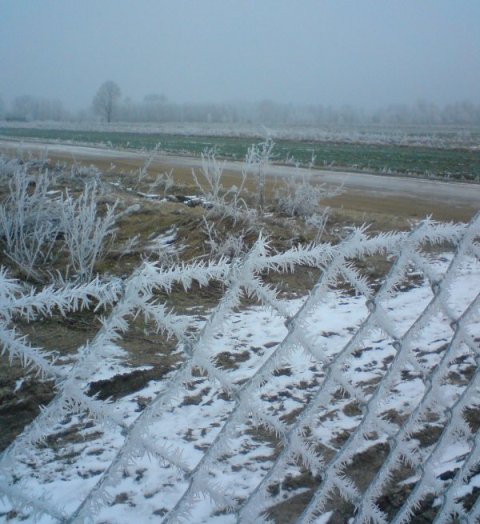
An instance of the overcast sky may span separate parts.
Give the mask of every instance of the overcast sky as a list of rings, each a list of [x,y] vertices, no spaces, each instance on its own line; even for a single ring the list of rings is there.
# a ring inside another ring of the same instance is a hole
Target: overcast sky
[[[0,97],[9,102],[17,95],[28,94],[61,99],[68,108],[77,109],[88,106],[100,84],[109,78],[118,83],[124,95],[138,101],[148,94],[162,93],[175,102],[206,102],[274,100],[280,102],[309,103],[338,106],[348,104],[368,109],[393,103],[411,103],[424,99],[440,104],[466,100],[480,103],[480,0],[105,0],[0,0]]]

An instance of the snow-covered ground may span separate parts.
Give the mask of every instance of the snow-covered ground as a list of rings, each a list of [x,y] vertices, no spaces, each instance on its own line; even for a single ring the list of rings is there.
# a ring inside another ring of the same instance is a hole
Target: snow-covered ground
[[[40,444],[21,451],[11,471],[18,488],[71,514],[97,483],[102,474],[111,464],[125,439],[120,430],[94,423],[85,424],[81,418],[74,415],[52,428],[49,445]],[[195,470],[237,404],[201,373],[188,383],[173,405],[150,423],[146,433],[154,445],[165,444],[186,471]],[[108,488],[109,502],[100,505],[94,521],[105,523],[159,522],[175,505],[178,499],[188,487],[189,477],[167,464],[160,464],[155,457],[140,454]],[[235,384],[242,384],[255,373],[288,334],[285,317],[259,306],[251,306],[229,315],[209,349],[213,360],[223,364]],[[229,448],[212,464],[209,472],[212,482],[221,486],[223,492],[237,500],[247,498],[279,456],[278,443],[247,420],[229,440]],[[294,343],[279,370],[269,382],[261,384],[254,399],[258,409],[290,425],[325,378],[324,365]],[[365,297],[343,289],[330,289],[302,324],[305,339],[324,350],[325,363],[333,361],[369,315],[370,307]],[[378,328],[369,333],[344,369],[345,376],[368,397],[385,374],[396,354],[394,340]],[[346,395],[336,397],[335,403],[321,406],[311,430],[312,440],[334,455],[340,449],[348,434],[358,426],[364,415]],[[420,277],[411,288],[399,289],[381,304],[390,318],[397,337],[401,339],[420,315],[434,295],[431,286]],[[430,371],[436,366],[452,337],[451,323],[440,309],[416,336],[414,352],[419,361]],[[383,401],[382,412],[394,413],[400,421],[421,401],[426,389],[426,383],[415,369],[403,374]],[[451,286],[448,306],[453,314],[460,315],[480,291],[480,261],[469,257],[464,260]],[[132,424],[140,414],[147,400],[155,397],[168,382],[149,382],[145,388],[114,403],[114,409],[126,424]],[[269,503],[274,505],[306,491],[308,486],[302,484],[302,469],[289,462]],[[223,524],[236,522],[235,514],[218,512],[210,498],[196,498],[185,522]],[[453,401],[464,390],[467,376],[476,363],[466,348],[464,354],[451,368],[452,379],[441,386],[443,395]],[[122,366],[123,349],[112,347],[109,359],[100,362],[91,382],[116,374],[133,372],[131,367]],[[467,449],[458,443],[437,464],[437,476],[458,466]],[[8,503],[0,501],[0,520],[11,522],[31,521],[29,511],[13,513]],[[303,306],[306,297],[282,301],[282,307],[292,316]],[[431,267],[440,277],[448,265],[450,255],[438,255]],[[198,330],[203,326],[206,316],[187,315],[189,323]],[[480,321],[469,326],[472,336],[480,337]],[[368,442],[372,446],[385,441],[385,436],[378,434]],[[480,485],[480,475],[470,480],[470,486]],[[55,520],[43,515],[38,522],[47,523]]]

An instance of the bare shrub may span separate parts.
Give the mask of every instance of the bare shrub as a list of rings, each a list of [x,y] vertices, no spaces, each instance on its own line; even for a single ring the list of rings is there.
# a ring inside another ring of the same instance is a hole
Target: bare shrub
[[[211,214],[221,218],[227,217],[232,218],[235,224],[239,220],[249,221],[254,219],[255,213],[249,209],[245,201],[242,196],[247,176],[247,172],[243,169],[242,174],[242,180],[239,187],[234,185],[227,189],[223,186],[224,168],[224,162],[218,161],[213,150],[208,150],[202,154],[202,165],[199,175],[192,169],[192,176],[197,187],[200,191],[206,203],[210,206]]]
[[[71,166],[71,171],[70,173],[71,179],[80,181],[84,184],[89,183],[93,181],[99,186],[101,185],[101,171],[97,167],[93,165],[87,166],[75,163]]]
[[[138,169],[136,176],[136,180],[135,184],[134,189],[138,191],[140,187],[147,178],[149,174],[149,169],[154,160],[156,155],[160,148],[160,144],[157,144],[150,153],[145,160],[141,168]]]
[[[322,201],[338,195],[342,193],[342,187],[329,188],[324,184],[313,183],[311,173],[302,172],[301,174],[296,173],[287,179],[284,179],[281,187],[277,191],[277,208],[280,212],[290,216],[299,216],[303,218],[311,217],[316,214],[324,214],[324,209],[322,205]]]
[[[212,257],[226,257],[231,260],[235,259],[248,250],[245,240],[246,235],[252,230],[248,229],[243,229],[237,233],[229,233],[223,237],[220,234],[218,229],[215,224],[210,222],[203,216],[203,230],[207,237],[206,244],[208,247],[208,254]]]
[[[59,230],[59,211],[61,207],[61,201],[58,196],[53,196],[50,189],[52,179],[49,173],[45,172],[36,177],[28,174],[25,167],[19,166],[14,170],[8,187],[9,193],[5,200],[0,206],[0,233],[5,244],[5,254],[29,277],[39,278],[40,274],[36,267],[50,261],[53,255],[53,249]]]
[[[248,149],[245,161],[245,167],[244,172],[252,175],[257,182],[258,186],[258,204],[257,202],[259,212],[263,214],[266,202],[265,201],[265,195],[266,177],[267,171],[273,160],[273,150],[275,145],[273,139],[268,136],[265,140],[257,145],[253,145]]]
[[[3,155],[0,155],[0,181],[3,185],[3,183],[7,183],[11,177],[15,175],[15,172],[21,168],[21,164],[18,158],[9,158]]]
[[[154,181],[149,185],[148,189],[150,193],[158,187],[163,188],[163,198],[166,198],[168,192],[174,185],[173,170],[159,174]]]
[[[97,200],[99,193],[99,186],[95,180],[90,179],[85,183],[84,190],[77,199],[67,191],[64,195],[58,190],[53,190],[54,176],[48,171],[35,175],[29,174],[25,165],[16,168],[8,185],[8,195],[0,206],[0,234],[5,246],[5,253],[26,276],[42,281],[58,255],[63,252],[67,253],[70,260],[70,267],[81,281],[91,279],[96,262],[105,254],[109,240],[113,239],[116,205],[108,206],[104,216],[100,217],[97,210]],[[91,170],[87,168],[90,177]]]
[[[82,194],[75,200],[68,192],[62,198],[60,210],[60,226],[64,237],[64,241],[70,260],[71,267],[80,280],[85,281],[91,279],[95,265],[106,253],[109,242],[114,239],[116,217],[115,213],[116,205],[108,206],[103,217],[99,216],[97,209],[98,186],[94,181],[86,185]]]

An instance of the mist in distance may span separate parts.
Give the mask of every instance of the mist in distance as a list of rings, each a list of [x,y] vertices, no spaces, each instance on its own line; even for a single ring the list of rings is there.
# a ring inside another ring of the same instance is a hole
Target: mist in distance
[[[400,120],[399,114],[407,122],[418,120],[449,123],[461,122],[480,123],[480,2],[473,0],[458,2],[443,0],[407,0],[390,2],[341,0],[242,0],[140,0],[66,1],[50,0],[0,0],[0,114],[17,113],[30,104],[28,119],[93,118],[92,101],[103,81],[113,80],[122,90],[114,115],[116,120],[147,121],[187,120],[210,121],[318,121]]]

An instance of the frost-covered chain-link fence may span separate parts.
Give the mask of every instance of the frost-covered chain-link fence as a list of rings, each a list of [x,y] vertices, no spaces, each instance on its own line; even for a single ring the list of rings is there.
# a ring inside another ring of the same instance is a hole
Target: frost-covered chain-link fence
[[[44,522],[126,522],[137,521],[241,523],[278,522],[410,522],[422,514],[423,522],[476,522],[480,516],[480,390],[480,218],[467,225],[447,225],[426,221],[410,232],[372,235],[358,228],[337,245],[323,244],[272,254],[261,238],[243,259],[160,268],[147,262],[124,281],[30,292],[0,273],[0,334],[3,352],[45,378],[54,379],[58,394],[0,457],[0,492],[11,519],[37,517]],[[176,339],[179,362],[164,379],[144,389],[141,406],[137,396],[105,402],[88,394],[88,385],[133,323],[141,319]],[[16,318],[34,319],[60,311],[66,315],[93,302],[104,317],[96,337],[81,347],[71,368],[56,362],[49,349],[34,348],[13,328]],[[203,285],[224,289],[220,299],[207,316],[176,312],[161,300],[180,285],[193,294]],[[291,271],[314,272],[320,275],[307,297],[285,298],[268,282],[269,275]],[[75,422],[84,439],[73,443],[67,460],[49,449],[50,438]]]

